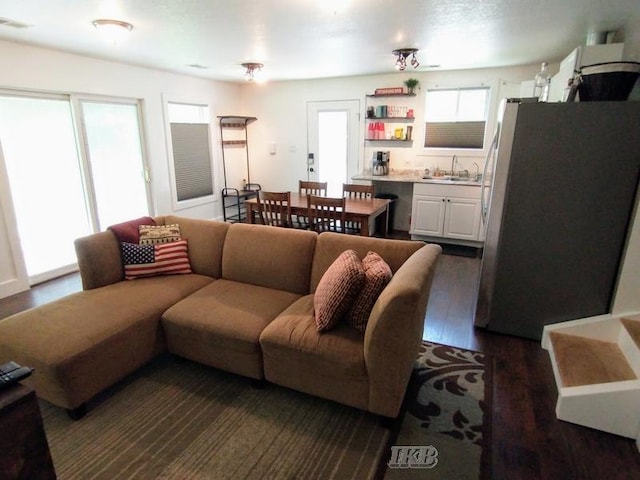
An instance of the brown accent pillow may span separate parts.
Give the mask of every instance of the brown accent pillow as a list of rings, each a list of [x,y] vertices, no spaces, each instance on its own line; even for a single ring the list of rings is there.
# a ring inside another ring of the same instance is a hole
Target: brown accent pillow
[[[162,225],[158,226],[144,225],[139,225],[139,245],[151,245],[174,242],[181,240],[179,224],[171,224],[169,225]]]
[[[107,228],[114,233],[119,242],[133,243],[138,244],[139,242],[139,225],[156,225],[155,221],[150,217],[142,217],[110,226]]]
[[[347,323],[361,331],[365,331],[369,316],[374,305],[378,297],[392,278],[392,272],[389,266],[379,254],[369,251],[362,261],[365,274],[365,280],[364,285],[351,307],[346,317]]]
[[[315,318],[318,331],[326,331],[333,327],[348,310],[362,287],[365,279],[365,272],[361,261],[354,250],[348,250],[341,253],[323,275],[316,289],[314,296],[314,304]]]

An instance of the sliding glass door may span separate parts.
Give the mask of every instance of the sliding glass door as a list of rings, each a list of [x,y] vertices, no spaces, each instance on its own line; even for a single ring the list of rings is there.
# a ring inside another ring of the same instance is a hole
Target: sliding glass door
[[[74,239],[87,234],[91,231],[89,216],[85,205],[83,184],[70,104],[65,98],[40,98],[0,96],[0,137],[20,241],[28,276],[36,283],[47,271],[54,275],[68,272],[70,266],[77,262],[73,243]]]
[[[70,97],[65,95],[0,94],[0,142],[23,259],[30,285],[75,270],[76,258],[73,241],[77,238],[125,220],[150,214],[138,108],[136,101],[110,102],[88,99],[76,99],[72,102]]]
[[[130,219],[148,215],[149,211],[146,187],[146,170],[144,165],[137,105],[122,103],[109,103],[81,100],[82,120],[93,187],[98,226],[100,230],[114,224]]]

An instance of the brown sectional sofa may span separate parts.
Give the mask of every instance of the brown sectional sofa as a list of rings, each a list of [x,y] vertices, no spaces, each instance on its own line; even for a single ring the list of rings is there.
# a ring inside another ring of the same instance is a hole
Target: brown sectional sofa
[[[0,321],[0,363],[11,360],[36,368],[34,374],[25,381],[43,398],[81,417],[87,401],[164,351],[248,377],[268,381],[389,417],[397,416],[420,343],[429,292],[440,247],[421,243],[306,231],[167,216],[155,218],[157,224],[179,224],[183,239],[187,237],[192,274],[161,276],[125,281],[118,242],[110,230],[76,240],[83,291]],[[341,252],[353,248],[361,258],[371,249],[383,257],[395,274],[374,305],[365,333],[342,323],[327,332],[318,333],[314,319],[313,294],[324,273]]]

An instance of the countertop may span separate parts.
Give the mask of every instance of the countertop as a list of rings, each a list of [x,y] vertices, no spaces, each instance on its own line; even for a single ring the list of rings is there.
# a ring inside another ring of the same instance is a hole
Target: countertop
[[[471,179],[451,179],[449,176],[424,178],[421,175],[400,173],[390,173],[392,174],[382,176],[367,174],[360,174],[352,177],[352,180],[369,181],[395,182],[406,183],[424,183],[467,186],[481,186],[481,181],[475,181]]]

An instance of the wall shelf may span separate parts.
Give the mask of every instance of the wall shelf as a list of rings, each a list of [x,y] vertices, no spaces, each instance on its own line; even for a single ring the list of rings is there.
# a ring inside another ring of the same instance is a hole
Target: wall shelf
[[[378,121],[382,120],[387,121],[408,122],[413,122],[415,119],[415,117],[367,117],[366,120],[373,121]]]
[[[398,93],[394,94],[368,94],[365,96],[372,98],[393,97],[414,97],[417,95],[414,93]]]

